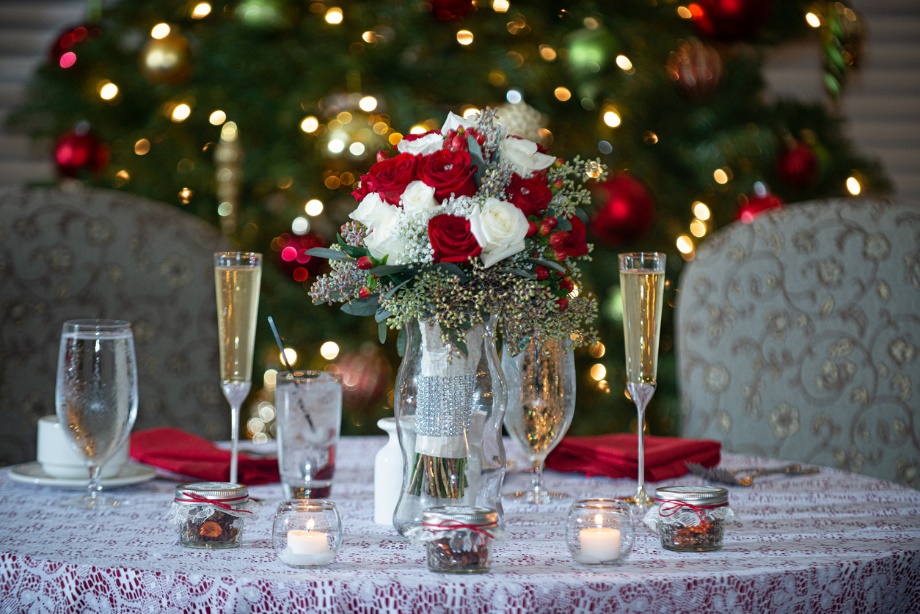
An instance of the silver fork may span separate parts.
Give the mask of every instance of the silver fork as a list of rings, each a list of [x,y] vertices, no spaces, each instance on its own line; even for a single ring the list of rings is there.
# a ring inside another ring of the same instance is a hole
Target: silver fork
[[[711,481],[732,485],[745,486],[752,486],[754,478],[772,474],[799,475],[807,475],[817,473],[821,470],[816,467],[804,467],[800,464],[796,463],[774,468],[757,469],[751,470],[743,469],[732,471],[719,467],[706,468],[697,463],[688,462],[684,464],[690,472],[698,476]],[[746,475],[739,476],[742,472]]]

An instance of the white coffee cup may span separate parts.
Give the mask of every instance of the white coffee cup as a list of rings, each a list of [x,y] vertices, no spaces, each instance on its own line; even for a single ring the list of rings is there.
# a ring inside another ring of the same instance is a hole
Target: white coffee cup
[[[88,478],[88,469],[85,461],[72,446],[71,442],[55,415],[41,417],[38,422],[37,459],[43,469],[49,476],[57,478],[84,479]],[[128,441],[126,440],[103,467],[101,473],[101,478],[108,478],[116,476],[128,459]]]

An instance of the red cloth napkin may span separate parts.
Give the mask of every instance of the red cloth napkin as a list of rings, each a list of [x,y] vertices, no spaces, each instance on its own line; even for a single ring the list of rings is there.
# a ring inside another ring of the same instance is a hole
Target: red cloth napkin
[[[637,436],[632,434],[610,434],[606,435],[583,437],[565,437],[546,460],[545,468],[567,472],[581,472],[590,477],[601,475],[613,478],[636,478],[638,473],[638,449]],[[656,436],[644,436],[645,456],[645,479],[649,481],[659,481],[678,477],[687,473],[684,462],[695,462],[708,467],[716,465],[720,462],[721,445],[719,441]]]
[[[131,433],[129,453],[132,458],[149,465],[199,480],[225,482],[229,479],[230,452],[217,447],[212,442],[176,428],[164,427]],[[238,479],[241,484],[252,485],[279,482],[278,464],[276,459],[253,458],[240,453],[238,460]]]

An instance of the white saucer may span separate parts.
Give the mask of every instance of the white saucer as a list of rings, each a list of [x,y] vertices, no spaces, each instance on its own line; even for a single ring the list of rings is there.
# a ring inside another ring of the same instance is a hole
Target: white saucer
[[[85,489],[88,483],[88,479],[70,478],[58,478],[48,475],[38,462],[29,462],[12,467],[9,475],[12,480],[23,483],[67,489]],[[155,470],[147,465],[136,463],[126,463],[115,476],[101,479],[101,486],[106,489],[138,484],[151,480],[156,476]]]

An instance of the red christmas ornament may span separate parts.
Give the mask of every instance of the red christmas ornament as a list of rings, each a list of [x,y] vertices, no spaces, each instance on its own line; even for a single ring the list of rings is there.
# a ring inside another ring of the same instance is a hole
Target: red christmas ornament
[[[722,80],[724,69],[723,61],[717,50],[696,39],[686,41],[680,41],[678,49],[670,54],[666,67],[668,76],[679,85],[682,91],[690,97],[698,99],[707,97],[717,89]]]
[[[64,177],[79,178],[87,174],[98,175],[107,166],[109,159],[109,148],[85,127],[80,127],[62,135],[55,144],[53,153],[55,165],[59,174]]]
[[[438,21],[453,21],[461,19],[466,15],[475,9],[472,0],[431,0],[432,12]]]
[[[792,146],[786,149],[781,155],[778,161],[777,171],[782,181],[791,187],[798,189],[805,189],[814,185],[818,177],[818,158],[814,149],[807,144],[800,142],[795,142]]]
[[[765,193],[761,195],[754,194],[741,198],[742,202],[737,209],[737,219],[744,223],[750,223],[757,216],[765,211],[782,207],[784,203],[776,196],[769,193]]]
[[[696,29],[703,35],[710,38],[725,41],[751,40],[765,24],[769,18],[770,10],[770,0],[698,0],[688,6]]]
[[[306,253],[310,249],[317,247],[326,247],[326,242],[321,236],[313,234],[295,235],[284,233],[272,240],[272,249],[276,251],[279,265],[290,274],[292,279],[299,284],[317,275],[325,263],[325,259],[313,257]]]
[[[627,173],[618,173],[611,178],[595,186],[594,190],[596,198],[600,199],[602,204],[592,218],[589,225],[590,229],[599,241],[611,247],[617,247],[641,238],[651,228],[655,215],[655,202],[643,183]]]
[[[80,48],[86,43],[98,37],[101,33],[101,29],[96,24],[82,24],[64,29],[58,36],[49,51],[50,60],[61,68],[66,69],[76,65]]]

